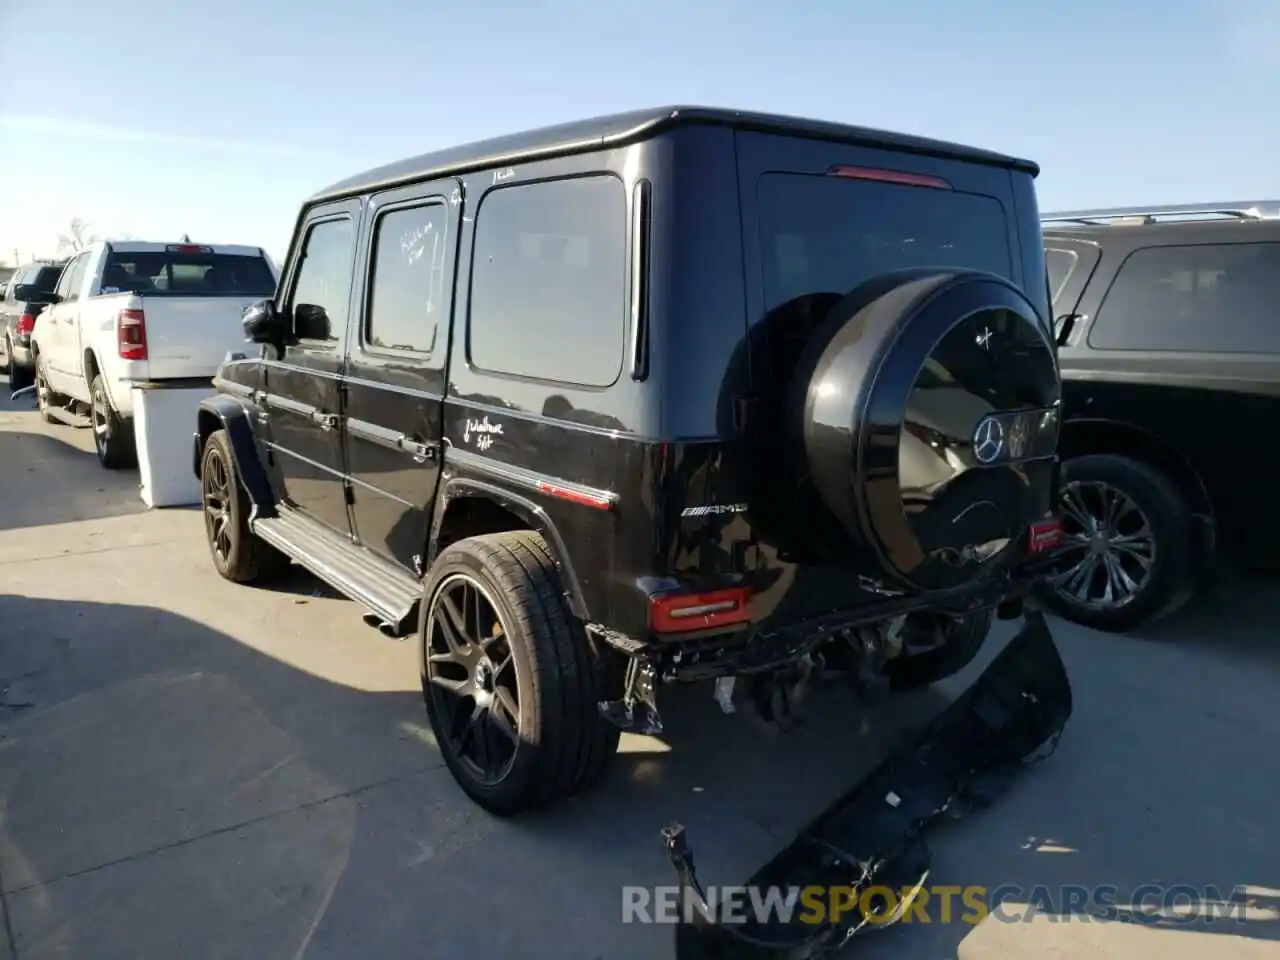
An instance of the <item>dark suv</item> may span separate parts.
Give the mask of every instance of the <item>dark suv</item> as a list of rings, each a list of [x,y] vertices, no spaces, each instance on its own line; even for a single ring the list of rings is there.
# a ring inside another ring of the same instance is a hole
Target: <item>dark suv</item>
[[[365,607],[374,626],[420,643],[424,698],[441,753],[464,790],[486,809],[505,814],[565,796],[599,777],[623,730],[661,731],[654,692],[659,683],[715,679],[716,700],[779,720],[824,662],[878,687],[913,687],[951,674],[975,655],[996,612],[1012,618],[1053,539],[1059,391],[1032,163],[960,146],[821,122],[699,108],[667,108],[586,121],[444,151],[370,171],[324,190],[303,206],[277,298],[253,307],[244,323],[261,354],[228,358],[199,414],[194,451],[214,565],[235,582],[269,578],[295,559]]]
[[[22,265],[13,273],[0,306],[0,347],[3,351],[11,389],[17,389],[27,385],[34,371],[30,347],[30,337],[37,318],[48,304],[66,261],[37,261]]]
[[[1101,629],[1123,630],[1175,609],[1224,564],[1240,567],[1276,566],[1280,502],[1273,487],[1280,472],[1280,451],[1273,439],[1280,424],[1280,201],[1065,212],[1045,218],[1045,240],[1064,383],[1063,480],[1064,571],[1046,598],[1064,616]]]

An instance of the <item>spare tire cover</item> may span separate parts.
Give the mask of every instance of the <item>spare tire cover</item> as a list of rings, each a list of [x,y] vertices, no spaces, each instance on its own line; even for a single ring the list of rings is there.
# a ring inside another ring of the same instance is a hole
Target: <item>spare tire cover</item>
[[[1012,563],[1029,525],[1051,509],[1052,468],[1058,437],[1060,382],[1051,336],[1022,292],[1005,280],[986,273],[913,271],[878,278],[849,294],[833,308],[798,363],[789,405],[800,422],[806,466],[817,494],[853,540],[871,547],[885,576],[910,587],[931,590],[959,587]]]

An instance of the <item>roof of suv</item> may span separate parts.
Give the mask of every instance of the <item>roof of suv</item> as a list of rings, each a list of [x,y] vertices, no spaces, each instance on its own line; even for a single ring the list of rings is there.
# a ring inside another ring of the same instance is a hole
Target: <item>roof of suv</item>
[[[315,194],[308,202],[332,199],[448,173],[621,146],[679,124],[709,124],[778,133],[798,134],[845,143],[869,145],[904,152],[1014,168],[1036,176],[1040,167],[1031,161],[944,141],[812,119],[699,106],[670,106],[638,110],[542,128],[454,147],[385,165],[343,180]]]
[[[1107,238],[1129,241],[1140,237],[1149,240],[1153,230],[1181,237],[1190,232],[1212,239],[1228,235],[1236,238],[1241,230],[1263,229],[1280,230],[1280,201],[1263,201],[1251,200],[1176,205],[1068,211],[1040,215],[1044,237],[1075,238],[1096,241]]]

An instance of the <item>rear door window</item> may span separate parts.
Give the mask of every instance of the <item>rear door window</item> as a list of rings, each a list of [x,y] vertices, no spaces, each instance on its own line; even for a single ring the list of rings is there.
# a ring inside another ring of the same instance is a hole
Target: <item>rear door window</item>
[[[766,173],[759,178],[758,191],[766,312],[804,295],[823,293],[843,295],[864,282],[886,272],[915,267],[950,267],[981,270],[1012,279],[1012,263],[1007,216],[1001,203],[990,196],[848,178],[787,173]]]
[[[1280,323],[1277,319],[1277,305],[1280,301],[1280,242],[1147,247],[1136,250],[1126,258],[1099,308],[1087,340],[1093,348],[1115,350],[1280,353]]]

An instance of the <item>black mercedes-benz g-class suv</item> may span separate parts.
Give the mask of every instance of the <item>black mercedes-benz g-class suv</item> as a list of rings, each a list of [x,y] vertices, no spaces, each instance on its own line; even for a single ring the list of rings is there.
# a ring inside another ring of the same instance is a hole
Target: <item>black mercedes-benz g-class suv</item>
[[[823,663],[889,688],[925,684],[956,671],[975,655],[996,613],[1012,618],[1055,534],[1058,379],[1032,163],[951,144],[827,123],[704,108],[666,108],[591,120],[430,154],[352,177],[312,197],[302,208],[277,297],[248,311],[244,325],[260,354],[228,357],[199,413],[194,452],[213,560],[222,576],[241,582],[271,577],[294,559],[364,606],[383,633],[418,639],[427,712],[444,759],[464,790],[485,808],[505,815],[568,795],[599,777],[623,730],[660,731],[655,692],[660,683],[713,679],[723,708],[742,702],[774,720]]]
[[[1062,467],[1063,572],[1046,586],[1046,602],[1063,616],[1100,629],[1124,630],[1172,611],[1223,568],[1277,567],[1280,509],[1274,479],[1280,472],[1280,453],[1272,438],[1280,425],[1280,202],[1251,201],[1062,212],[1044,217],[1045,242],[1064,385]]]

